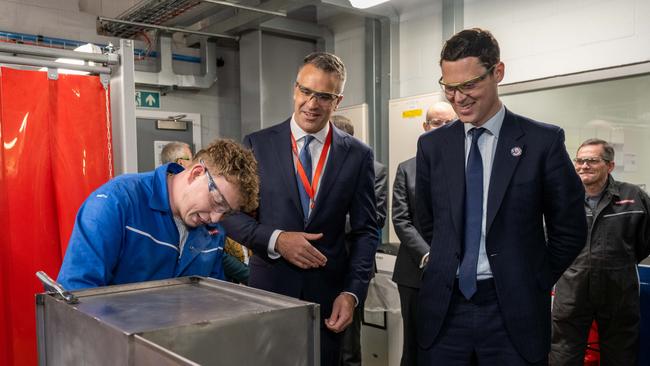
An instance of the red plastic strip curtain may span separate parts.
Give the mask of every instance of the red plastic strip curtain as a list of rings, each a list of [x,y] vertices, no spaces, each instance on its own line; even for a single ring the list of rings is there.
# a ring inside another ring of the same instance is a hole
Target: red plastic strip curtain
[[[59,75],[58,80],[49,80],[46,72],[19,70],[3,67],[0,71],[0,203],[0,224],[2,228],[2,238],[0,242],[0,292],[2,296],[0,303],[0,365],[37,365],[35,306],[35,294],[44,290],[35,276],[36,271],[43,270],[56,279],[73,225],[76,212],[85,198],[95,189],[112,177],[113,171],[109,106],[109,95],[97,76]]]

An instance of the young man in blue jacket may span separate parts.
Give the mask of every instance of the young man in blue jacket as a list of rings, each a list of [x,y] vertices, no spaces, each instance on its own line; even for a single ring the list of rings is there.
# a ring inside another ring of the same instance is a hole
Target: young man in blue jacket
[[[219,222],[223,217],[238,211],[251,212],[257,208],[259,187],[256,160],[250,151],[230,140],[217,140],[205,149],[198,152],[191,165],[185,169],[174,163],[164,164],[152,172],[123,175],[111,180],[92,193],[80,208],[59,275],[58,282],[69,290],[195,275],[223,279],[222,259],[225,233]]]

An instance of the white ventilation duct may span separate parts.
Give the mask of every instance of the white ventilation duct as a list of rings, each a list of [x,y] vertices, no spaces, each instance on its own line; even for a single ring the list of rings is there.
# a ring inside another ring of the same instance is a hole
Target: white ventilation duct
[[[135,84],[140,85],[186,89],[206,89],[211,87],[217,80],[216,71],[216,43],[205,40],[201,40],[201,75],[175,74],[172,67],[172,39],[170,35],[161,35],[159,44],[160,72],[153,72],[135,71]]]

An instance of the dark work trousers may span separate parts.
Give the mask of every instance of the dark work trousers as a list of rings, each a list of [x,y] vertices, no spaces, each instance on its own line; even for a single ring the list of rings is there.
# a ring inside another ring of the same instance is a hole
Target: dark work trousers
[[[451,303],[444,322],[434,343],[429,349],[420,349],[419,356],[419,366],[451,366],[482,365],[492,366],[547,365],[548,361],[544,360],[534,364],[528,363],[517,351],[512,343],[508,334],[499,308],[494,281],[490,279],[477,282],[477,291],[470,300],[466,300],[458,288],[459,283],[455,282]]]
[[[353,320],[352,323],[347,327],[343,334],[341,352],[341,359],[340,366],[360,366],[362,360],[360,339],[361,333],[361,325],[363,314],[363,309],[360,305],[354,308]]]
[[[620,365],[635,365],[638,351],[640,308],[639,285],[636,266],[621,269],[575,268],[571,266],[556,284],[556,296],[552,310],[553,326],[550,365],[554,366],[583,365],[589,330],[594,319],[597,323],[600,349],[600,362],[601,366]]]
[[[416,333],[417,325],[417,320],[416,316],[417,312],[417,302],[419,290],[420,289],[406,286],[398,285],[398,289],[400,298],[401,309],[401,313],[403,321],[403,348],[400,366],[413,366],[417,365],[417,358],[418,350]]]

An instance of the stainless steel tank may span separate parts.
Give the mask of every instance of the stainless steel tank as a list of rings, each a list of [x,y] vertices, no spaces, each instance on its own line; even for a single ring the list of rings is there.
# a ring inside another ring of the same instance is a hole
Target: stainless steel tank
[[[61,296],[51,293],[37,294],[37,321],[39,365],[273,365],[284,366],[319,365],[319,305],[256,289],[201,277],[181,278],[99,288],[72,292],[79,302],[70,305]]]

